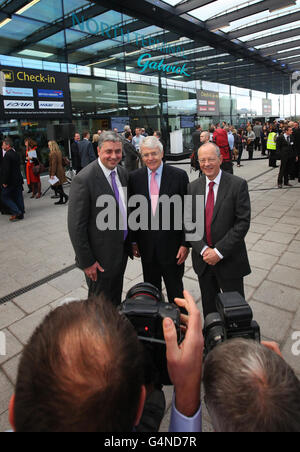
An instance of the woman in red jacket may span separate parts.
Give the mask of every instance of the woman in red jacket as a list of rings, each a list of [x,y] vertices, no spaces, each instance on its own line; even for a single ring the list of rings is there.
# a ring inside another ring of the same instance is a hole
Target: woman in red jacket
[[[26,154],[26,173],[27,183],[32,192],[31,198],[39,199],[41,196],[41,183],[39,174],[34,174],[33,168],[40,163],[39,162],[37,156],[37,143],[30,138],[25,138]],[[36,157],[29,154],[35,151]]]

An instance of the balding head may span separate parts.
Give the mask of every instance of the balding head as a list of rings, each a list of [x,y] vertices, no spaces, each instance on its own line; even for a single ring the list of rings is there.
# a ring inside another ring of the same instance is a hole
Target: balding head
[[[97,432],[132,431],[139,409],[143,384],[143,354],[135,331],[129,321],[120,315],[115,307],[104,299],[75,302],[63,306],[50,313],[35,332],[25,349],[20,363],[16,388],[14,418],[16,431],[21,432],[89,432]]]
[[[209,179],[213,181],[219,174],[221,165],[223,161],[219,147],[215,144],[210,142],[201,146],[198,153],[198,156],[201,170]]]

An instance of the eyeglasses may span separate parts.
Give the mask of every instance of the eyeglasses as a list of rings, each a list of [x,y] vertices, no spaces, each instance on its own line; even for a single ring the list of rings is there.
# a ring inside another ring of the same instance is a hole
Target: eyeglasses
[[[199,163],[202,165],[203,164],[209,163],[210,164],[215,163],[217,160],[217,158],[211,158],[207,159],[199,159]]]

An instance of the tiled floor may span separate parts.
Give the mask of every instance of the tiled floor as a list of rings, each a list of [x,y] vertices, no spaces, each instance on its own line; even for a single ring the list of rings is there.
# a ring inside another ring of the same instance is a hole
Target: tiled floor
[[[300,184],[293,182],[294,188],[279,190],[275,189],[277,172],[269,169],[266,161],[244,162],[244,167],[235,170],[235,174],[248,180],[251,193],[253,215],[251,229],[246,239],[253,273],[245,281],[247,298],[254,312],[254,317],[261,327],[263,338],[278,341],[287,361],[300,377],[300,358],[292,354],[292,334],[300,328]],[[25,221],[9,225],[8,217],[0,216],[0,298],[69,266],[74,263],[74,255],[68,236],[66,224],[67,206],[54,206],[49,193],[41,200],[32,200],[25,194],[26,214]],[[50,310],[55,308],[66,298],[74,298],[81,299],[87,297],[87,289],[82,272],[76,269],[0,306],[0,331],[5,333],[7,344],[7,356],[0,356],[0,432],[8,429],[8,403],[14,387],[20,355],[24,346],[37,325]],[[129,263],[126,273],[124,292],[138,282],[142,282],[142,272],[140,262],[136,260]],[[197,279],[192,268],[191,257],[187,262],[184,281],[186,289],[192,293],[197,301],[201,301]],[[167,405],[168,409],[161,428],[165,432],[168,427],[172,388],[166,388]],[[204,411],[204,431],[212,431],[208,414]],[[187,169],[191,181],[195,178],[195,174],[189,172],[188,166],[180,166]]]

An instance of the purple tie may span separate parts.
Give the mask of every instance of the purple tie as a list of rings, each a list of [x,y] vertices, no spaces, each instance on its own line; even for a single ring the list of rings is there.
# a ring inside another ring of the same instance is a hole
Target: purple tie
[[[111,173],[112,187],[120,210],[123,218],[124,230],[124,241],[125,241],[128,235],[127,222],[127,215],[124,206],[120,197],[120,193],[116,182],[116,171],[112,171]]]

